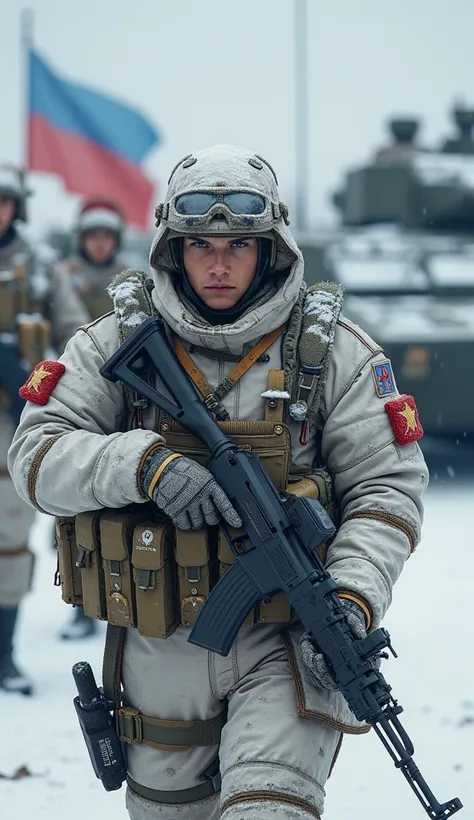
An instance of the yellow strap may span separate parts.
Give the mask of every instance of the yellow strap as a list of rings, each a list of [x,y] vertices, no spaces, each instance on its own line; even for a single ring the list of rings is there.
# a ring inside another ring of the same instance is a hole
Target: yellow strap
[[[357,604],[364,612],[366,619],[366,627],[367,631],[370,627],[372,622],[372,614],[371,610],[366,601],[354,593],[346,591],[338,591],[338,597],[351,601]]]
[[[140,494],[145,498],[147,498],[146,494],[143,492],[141,484],[141,475],[144,464],[147,458],[159,447],[166,446],[164,442],[155,442],[144,452],[140,460],[137,471],[137,487]]]
[[[224,381],[232,386],[246,373],[255,362],[281,335],[285,329],[286,325],[282,325],[261,339],[235,366],[226,377]]]
[[[283,399],[267,398],[265,404],[265,420],[275,423],[280,423],[283,421],[284,405]],[[267,390],[284,391],[284,379],[285,375],[283,370],[270,369],[268,375],[267,386]]]
[[[165,459],[161,464],[154,475],[148,489],[148,494],[152,499],[154,489],[160,477],[164,470],[168,465],[172,461],[183,456],[179,453],[173,453]]]
[[[188,353],[185,349],[180,339],[175,334],[174,338],[176,353],[178,358],[197,388],[205,398],[219,392],[225,388],[225,393],[220,393],[221,397],[227,393],[250,368],[254,363],[279,337],[285,329],[286,325],[285,324],[263,337],[232,369],[219,386],[215,389],[210,386],[205,377],[193,361]]]
[[[213,390],[200,370],[194,363],[192,359],[184,347],[180,339],[176,335],[174,338],[176,354],[180,362],[202,395],[206,397],[213,394]]]

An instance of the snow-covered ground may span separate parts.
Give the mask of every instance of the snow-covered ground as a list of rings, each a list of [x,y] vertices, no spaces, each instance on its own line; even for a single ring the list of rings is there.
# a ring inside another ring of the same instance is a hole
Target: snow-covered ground
[[[474,504],[474,484],[471,480],[446,484],[434,481],[427,494],[423,542],[396,587],[394,601],[385,622],[400,658],[385,663],[384,671],[405,711],[402,717],[415,745],[415,759],[440,802],[459,795],[465,807],[458,816],[467,820],[474,819],[474,682],[472,582],[474,575],[474,541],[471,515]],[[34,531],[38,560],[35,589],[24,606],[19,653],[22,664],[35,676],[37,691],[35,698],[0,695],[0,779],[0,815],[3,820],[41,819],[50,820],[126,820],[128,816],[124,808],[124,789],[107,794],[93,775],[71,702],[74,692],[71,669],[74,662],[86,658],[100,677],[102,635],[80,643],[65,644],[56,637],[72,611],[61,602],[59,591],[51,587],[56,558],[47,544],[50,520],[42,516]],[[342,820],[421,820],[426,816],[401,774],[397,772],[373,731],[364,737],[346,737],[335,771],[327,786],[326,817]],[[13,780],[8,779],[24,765],[31,776]]]

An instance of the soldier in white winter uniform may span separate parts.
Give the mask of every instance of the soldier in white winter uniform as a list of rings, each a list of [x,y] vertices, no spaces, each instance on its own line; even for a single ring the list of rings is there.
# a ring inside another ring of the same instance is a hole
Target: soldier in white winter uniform
[[[153,407],[144,406],[119,385],[105,380],[98,371],[124,338],[153,311],[162,315],[180,360],[229,436],[259,456],[279,489],[320,498],[340,521],[336,536],[321,554],[336,584],[356,635],[378,626],[391,600],[392,587],[419,540],[427,472],[417,441],[422,431],[412,398],[398,395],[390,364],[378,344],[340,314],[341,294],[337,287],[326,283],[307,295],[303,279],[303,258],[288,227],[288,211],[280,200],[274,172],[264,159],[234,146],[217,146],[186,157],[173,171],[164,203],[156,209],[158,228],[151,253],[155,287],[150,291],[138,273],[122,274],[114,285],[115,312],[78,331],[61,358],[62,368],[41,392],[41,407],[33,392],[9,453],[9,464],[18,492],[31,504],[63,519],[74,516],[85,607],[123,629],[113,665],[120,735],[127,745],[128,773],[127,807],[132,820],[210,820],[318,819],[323,809],[324,787],[345,733],[360,734],[369,728],[357,722],[334,684],[322,658],[303,638],[281,595],[259,606],[249,616],[226,659],[187,643],[187,637],[210,588],[233,559],[216,526],[221,517],[235,527],[241,522],[205,466],[208,454],[198,440]],[[151,525],[149,506],[169,516]],[[210,774],[219,754],[221,784]],[[171,518],[173,537],[166,548]],[[103,570],[97,571],[99,547]]]
[[[125,225],[124,215],[121,206],[114,202],[103,198],[90,198],[82,207],[78,217],[75,230],[76,238],[76,247],[74,252],[67,258],[58,263],[58,268],[71,277],[75,291],[85,305],[91,319],[95,320],[110,310],[112,306],[106,289],[116,275],[123,270],[124,265],[120,257],[120,253]]]
[[[3,164],[0,168],[0,690],[31,692],[31,682],[18,670],[13,656],[15,631],[19,604],[30,587],[33,563],[33,556],[28,547],[28,536],[34,514],[30,506],[26,506],[18,497],[7,470],[6,456],[21,409],[22,402],[17,392],[32,366],[44,357],[48,346],[52,343],[60,352],[79,326],[90,319],[73,290],[69,279],[40,260],[35,252],[17,230],[17,221],[26,221],[26,192],[22,174],[13,166]]]

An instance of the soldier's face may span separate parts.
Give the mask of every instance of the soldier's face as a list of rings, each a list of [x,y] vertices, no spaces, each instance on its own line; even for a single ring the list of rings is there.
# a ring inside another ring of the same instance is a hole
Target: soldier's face
[[[206,305],[215,309],[227,309],[233,307],[247,291],[256,273],[258,260],[258,243],[256,238],[226,237],[185,237],[183,248],[183,262],[191,286]]]
[[[84,234],[82,241],[83,248],[86,254],[92,262],[99,265],[107,262],[113,255],[116,247],[117,239],[114,232],[106,229],[91,229]]]
[[[4,235],[12,224],[15,215],[16,205],[14,198],[10,197],[11,196],[0,195],[0,237]]]

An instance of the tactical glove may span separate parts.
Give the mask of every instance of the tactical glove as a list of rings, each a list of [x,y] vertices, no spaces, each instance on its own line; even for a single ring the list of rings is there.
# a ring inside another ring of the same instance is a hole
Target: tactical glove
[[[302,659],[311,679],[314,684],[327,690],[335,691],[339,688],[335,682],[329,670],[324,657],[313,644],[309,638],[308,634],[304,633],[300,639],[300,650]],[[362,639],[366,637],[366,621],[364,611],[354,602],[342,599],[341,603],[345,610],[345,614],[350,628],[353,635],[356,639]]]
[[[177,528],[184,530],[198,530],[208,525],[217,525],[222,517],[231,527],[242,527],[242,522],[225,493],[208,470],[193,460],[174,452],[163,446],[157,446],[145,460],[139,478],[142,489],[146,495],[150,496],[159,508],[170,517]]]

